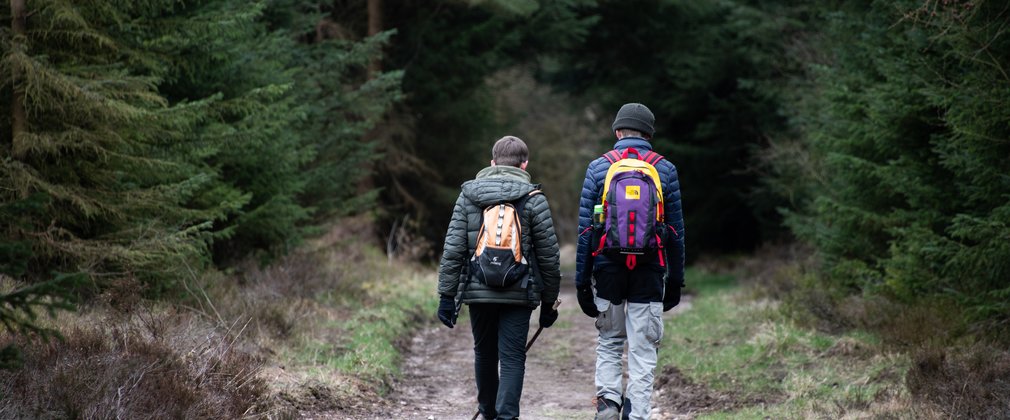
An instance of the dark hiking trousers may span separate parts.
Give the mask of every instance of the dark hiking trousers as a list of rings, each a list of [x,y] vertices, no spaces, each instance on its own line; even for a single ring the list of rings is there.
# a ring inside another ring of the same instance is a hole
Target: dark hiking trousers
[[[525,346],[528,333],[532,308],[518,305],[490,303],[475,303],[469,305],[471,326],[474,338],[475,366],[475,376],[478,393],[478,409],[485,418],[514,419],[519,417],[519,403],[522,391],[526,357]]]

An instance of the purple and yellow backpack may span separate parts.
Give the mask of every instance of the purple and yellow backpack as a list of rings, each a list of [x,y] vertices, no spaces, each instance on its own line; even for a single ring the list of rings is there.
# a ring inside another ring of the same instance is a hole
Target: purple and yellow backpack
[[[611,164],[604,181],[604,189],[601,197],[603,212],[598,245],[592,256],[603,254],[613,259],[622,259],[628,270],[634,270],[640,256],[658,256],[660,265],[665,266],[662,241],[664,224],[664,199],[660,177],[654,165],[663,159],[661,155],[649,150],[644,156],[633,147],[620,152],[613,150],[603,155]]]

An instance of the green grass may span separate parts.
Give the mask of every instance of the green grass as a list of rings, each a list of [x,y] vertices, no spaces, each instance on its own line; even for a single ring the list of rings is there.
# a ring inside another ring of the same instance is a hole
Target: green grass
[[[312,366],[317,373],[324,374],[328,370],[335,370],[371,382],[386,383],[398,374],[401,354],[397,343],[407,337],[425,314],[434,314],[438,302],[433,290],[435,279],[430,275],[411,272],[394,273],[385,280],[370,280],[365,290],[365,296],[354,298],[342,297],[336,302],[332,297],[322,298],[324,304],[344,307],[350,311],[350,316],[342,319],[329,321],[323,324],[328,328],[342,332],[337,340],[310,340],[297,349],[297,359]]]
[[[388,282],[377,285],[372,294],[379,297],[375,305],[365,308],[360,308],[352,318],[347,321],[346,331],[351,331],[347,346],[351,349],[332,361],[333,366],[340,371],[351,374],[361,378],[383,380],[399,374],[400,349],[395,345],[396,341],[408,336],[412,327],[416,325],[419,316],[434,313],[437,307],[436,295],[432,291],[434,282],[430,276],[424,276],[415,274],[396,282]]]
[[[692,381],[707,385],[715,391],[734,395],[743,408],[730,412],[708,412],[705,418],[788,418],[807,417],[874,416],[900,410],[900,401],[906,399],[902,380],[909,364],[907,357],[886,352],[872,336],[859,332],[836,336],[821,333],[800,327],[783,315],[776,301],[756,300],[730,276],[690,271],[688,280],[693,296],[690,310],[667,321],[663,346],[660,355],[660,366],[675,365]]]

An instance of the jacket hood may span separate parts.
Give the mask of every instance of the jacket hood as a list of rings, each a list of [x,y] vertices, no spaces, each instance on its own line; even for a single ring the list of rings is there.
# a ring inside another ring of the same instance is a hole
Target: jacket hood
[[[479,207],[485,207],[492,204],[516,200],[536,189],[536,185],[530,183],[530,174],[520,168],[509,166],[491,166],[483,169],[478,173],[475,179],[465,182],[462,186],[462,192],[464,196]]]

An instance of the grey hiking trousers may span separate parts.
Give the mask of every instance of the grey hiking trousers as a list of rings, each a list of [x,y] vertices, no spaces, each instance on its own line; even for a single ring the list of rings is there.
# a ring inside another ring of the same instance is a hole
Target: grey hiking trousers
[[[599,333],[595,380],[598,396],[621,404],[624,396],[628,398],[631,407],[630,420],[647,420],[651,409],[651,400],[658,347],[663,335],[662,302],[638,303],[623,301],[619,304],[615,304],[608,300],[596,297],[595,302],[600,313],[595,322]],[[629,381],[626,394],[622,392],[623,373],[622,358],[625,343],[628,344]]]

